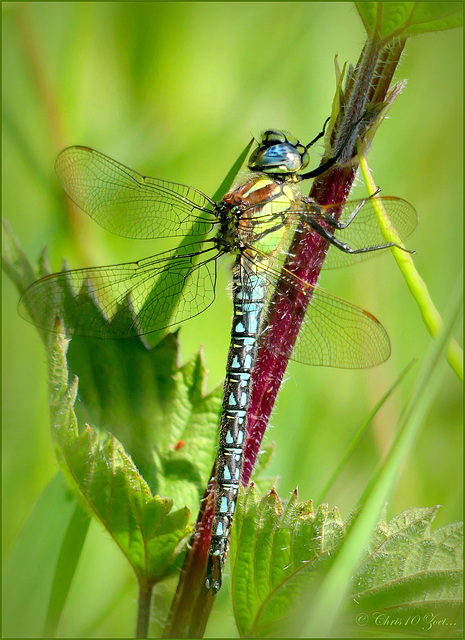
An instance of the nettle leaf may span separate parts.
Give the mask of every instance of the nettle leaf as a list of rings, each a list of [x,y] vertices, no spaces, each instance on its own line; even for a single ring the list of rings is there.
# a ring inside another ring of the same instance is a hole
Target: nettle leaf
[[[153,493],[170,496],[176,507],[188,506],[191,511],[196,511],[209,474],[216,447],[218,417],[221,407],[221,388],[208,395],[204,394],[206,371],[201,353],[180,368],[177,363],[179,352],[177,334],[170,334],[152,349],[148,351],[140,339],[112,340],[86,340],[78,337],[71,341],[68,359],[71,371],[79,376],[80,383],[77,410],[80,420],[94,424],[117,437],[131,456]]]
[[[180,563],[181,543],[191,531],[190,512],[196,513],[210,470],[216,447],[218,418],[221,408],[221,387],[209,394],[205,394],[206,370],[201,353],[183,366],[178,366],[179,348],[177,334],[169,334],[154,349],[149,349],[143,339],[107,340],[74,337],[70,340],[65,338],[63,327],[57,323],[55,332],[42,332],[49,359],[50,397],[53,436],[58,459],[69,484],[85,507],[106,527],[128,559],[140,579],[152,584],[174,570]],[[12,234],[8,234],[7,270],[22,293],[36,277]],[[47,274],[47,265],[43,258],[39,275]]]
[[[348,531],[357,517],[356,513],[343,523],[336,508],[329,512],[328,505],[321,505],[314,511],[312,502],[299,502],[295,491],[284,507],[274,489],[260,499],[252,484],[239,499],[232,533],[231,548],[232,594],[236,623],[242,637],[285,637],[299,633],[298,621],[311,605],[312,593],[321,581],[341,549]],[[436,507],[409,510],[394,518],[387,525],[384,519],[374,532],[367,555],[352,581],[353,588],[347,600],[346,619],[341,624],[346,631],[353,626],[353,636],[357,637],[361,630],[386,630],[379,618],[387,615],[403,620],[421,620],[422,625],[387,625],[390,631],[439,633],[456,632],[461,609],[462,524],[452,524],[431,533],[431,523],[437,511]],[[447,620],[441,624],[433,621],[440,615]]]
[[[2,219],[2,241],[3,263],[3,268],[21,294],[36,278],[36,274],[23,252],[22,252],[9,224],[6,219]]]
[[[399,627],[397,631],[412,632],[426,632],[430,635],[449,635],[457,632],[462,613],[462,563],[463,523],[453,523],[431,533],[431,526],[439,507],[410,509],[392,519],[390,523],[380,523],[371,543],[368,555],[353,578],[352,599],[356,615],[362,612],[366,616],[364,629],[378,630],[384,626]],[[388,626],[386,618],[387,614],[392,622]]]
[[[377,37],[387,43],[395,38],[403,38],[422,33],[444,30],[459,27],[463,22],[463,3],[459,2],[355,2],[356,6],[369,37]]]
[[[52,430],[58,460],[68,482],[78,495],[81,503],[97,517],[110,533],[130,562],[139,578],[150,584],[162,578],[172,569],[180,543],[189,532],[189,510],[185,508],[172,512],[172,500],[152,495],[148,485],[139,473],[131,458],[117,439],[111,434],[102,438],[100,434],[89,426],[80,433],[74,406],[78,389],[77,377],[69,386],[66,354],[69,341],[59,333],[54,336],[50,358],[50,397]]]
[[[50,355],[50,393],[52,428],[58,460],[67,480],[85,506],[100,520],[125,554],[140,579],[152,584],[172,572],[179,563],[180,544],[191,531],[189,509],[184,505],[200,499],[200,488],[207,474],[201,464],[205,454],[197,444],[193,445],[196,416],[199,415],[205,438],[207,430],[216,433],[215,424],[208,424],[208,414],[217,415],[211,408],[203,416],[202,409],[209,403],[198,394],[198,379],[194,373],[197,368],[190,363],[179,375],[180,396],[190,396],[193,405],[188,409],[185,397],[177,398],[183,411],[173,428],[176,436],[184,437],[184,446],[176,447],[166,438],[162,439],[153,455],[154,459],[151,476],[152,484],[163,490],[155,494],[122,444],[112,433],[103,435],[101,430],[87,425],[83,431],[78,426],[78,419],[74,407],[78,390],[77,377],[69,385],[66,355],[69,341],[59,334],[55,334]],[[215,446],[213,436],[209,455]],[[193,384],[189,389],[186,383],[190,379]],[[164,488],[172,493],[163,493]]]
[[[340,545],[344,537],[344,525],[336,509],[330,512],[327,505],[322,505],[314,512],[312,502],[299,503],[296,491],[284,507],[274,489],[260,499],[252,483],[239,501],[232,530],[231,549],[232,593],[236,622],[241,636],[279,636],[280,630],[288,621],[291,605],[314,577],[318,578],[331,557]]]

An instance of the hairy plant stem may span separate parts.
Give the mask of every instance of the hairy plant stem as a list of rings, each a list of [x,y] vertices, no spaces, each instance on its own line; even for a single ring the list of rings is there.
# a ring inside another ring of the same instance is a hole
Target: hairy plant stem
[[[248,425],[244,456],[243,483],[248,483],[277,394],[302,321],[311,298],[287,288],[283,280],[275,292],[270,305],[269,321],[252,375],[253,385],[248,414]],[[356,68],[351,75],[331,138],[332,145],[336,150],[338,142],[344,138],[366,109],[376,111],[386,100],[389,84],[403,49],[403,41],[392,45],[386,51],[379,41],[372,40],[365,45]],[[358,131],[354,131],[353,141],[348,144],[347,151],[333,168],[316,179],[309,194],[319,205],[346,201],[354,180],[357,168],[354,158],[356,151],[354,146]],[[318,234],[311,232],[301,232],[294,237],[284,268],[310,284],[316,286],[328,247],[327,242]],[[322,163],[328,158],[322,157]]]
[[[286,286],[286,282],[282,279],[273,295],[270,305],[264,337],[252,374],[253,384],[251,398],[248,409],[248,425],[243,457],[242,483],[244,487],[248,484],[285,370],[311,295],[300,294]],[[404,43],[399,41],[389,45],[374,39],[366,42],[356,68],[350,72],[344,92],[340,91],[338,115],[329,137],[330,147],[321,162],[327,160],[367,109],[369,126],[377,119],[386,100],[390,82],[400,58]],[[202,637],[214,599],[204,588],[205,572],[213,513],[213,505],[215,466],[203,499],[194,534],[187,552],[176,593],[164,632],[164,637]],[[314,181],[310,195],[319,205],[346,201],[357,171],[355,143],[363,124],[355,128],[347,147],[337,164]],[[316,285],[328,248],[327,242],[318,234],[305,231],[295,235],[285,265],[286,269],[311,285]]]

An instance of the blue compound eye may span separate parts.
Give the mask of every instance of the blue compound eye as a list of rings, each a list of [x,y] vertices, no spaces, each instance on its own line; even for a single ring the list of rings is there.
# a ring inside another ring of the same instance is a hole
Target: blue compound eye
[[[272,175],[291,176],[305,167],[309,164],[310,158],[306,146],[302,144],[294,137],[282,131],[276,130],[267,130],[263,134],[257,148],[251,155],[248,164],[249,169],[253,171],[266,173]]]
[[[249,161],[248,166],[251,171],[260,171],[265,173],[280,174],[291,174],[300,170],[304,165],[302,161],[302,157],[296,147],[289,143],[279,143],[265,148],[260,146],[251,154]],[[304,156],[308,157],[308,153],[305,151]],[[308,165],[308,158],[306,163]]]

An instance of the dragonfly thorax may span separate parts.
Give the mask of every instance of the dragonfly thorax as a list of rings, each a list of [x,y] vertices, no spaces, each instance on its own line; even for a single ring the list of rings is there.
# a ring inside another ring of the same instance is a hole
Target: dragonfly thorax
[[[217,209],[220,222],[220,230],[216,239],[217,244],[228,252],[241,253],[252,246],[262,254],[271,254],[278,248],[287,232],[286,227],[287,216],[291,209],[300,198],[300,193],[285,181],[283,182],[256,174],[246,183],[226,194]]]
[[[217,208],[217,213],[219,217],[220,224],[220,228],[215,238],[215,241],[218,247],[227,252],[234,253],[240,252],[245,248],[245,244],[239,232],[239,220],[242,213],[242,207],[239,205],[231,205],[223,200],[219,204]]]

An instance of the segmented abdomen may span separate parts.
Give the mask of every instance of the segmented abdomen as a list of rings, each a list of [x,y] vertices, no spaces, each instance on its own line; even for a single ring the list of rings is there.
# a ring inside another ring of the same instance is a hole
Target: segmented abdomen
[[[220,573],[227,548],[231,524],[235,508],[242,467],[242,455],[246,429],[246,411],[250,395],[251,371],[253,366],[261,314],[264,304],[266,292],[263,280],[248,268],[239,255],[236,263],[233,280],[233,293],[234,313],[231,339],[223,398],[223,410],[220,425],[220,436],[216,467],[216,483],[214,515],[209,553],[218,558],[218,566]]]

